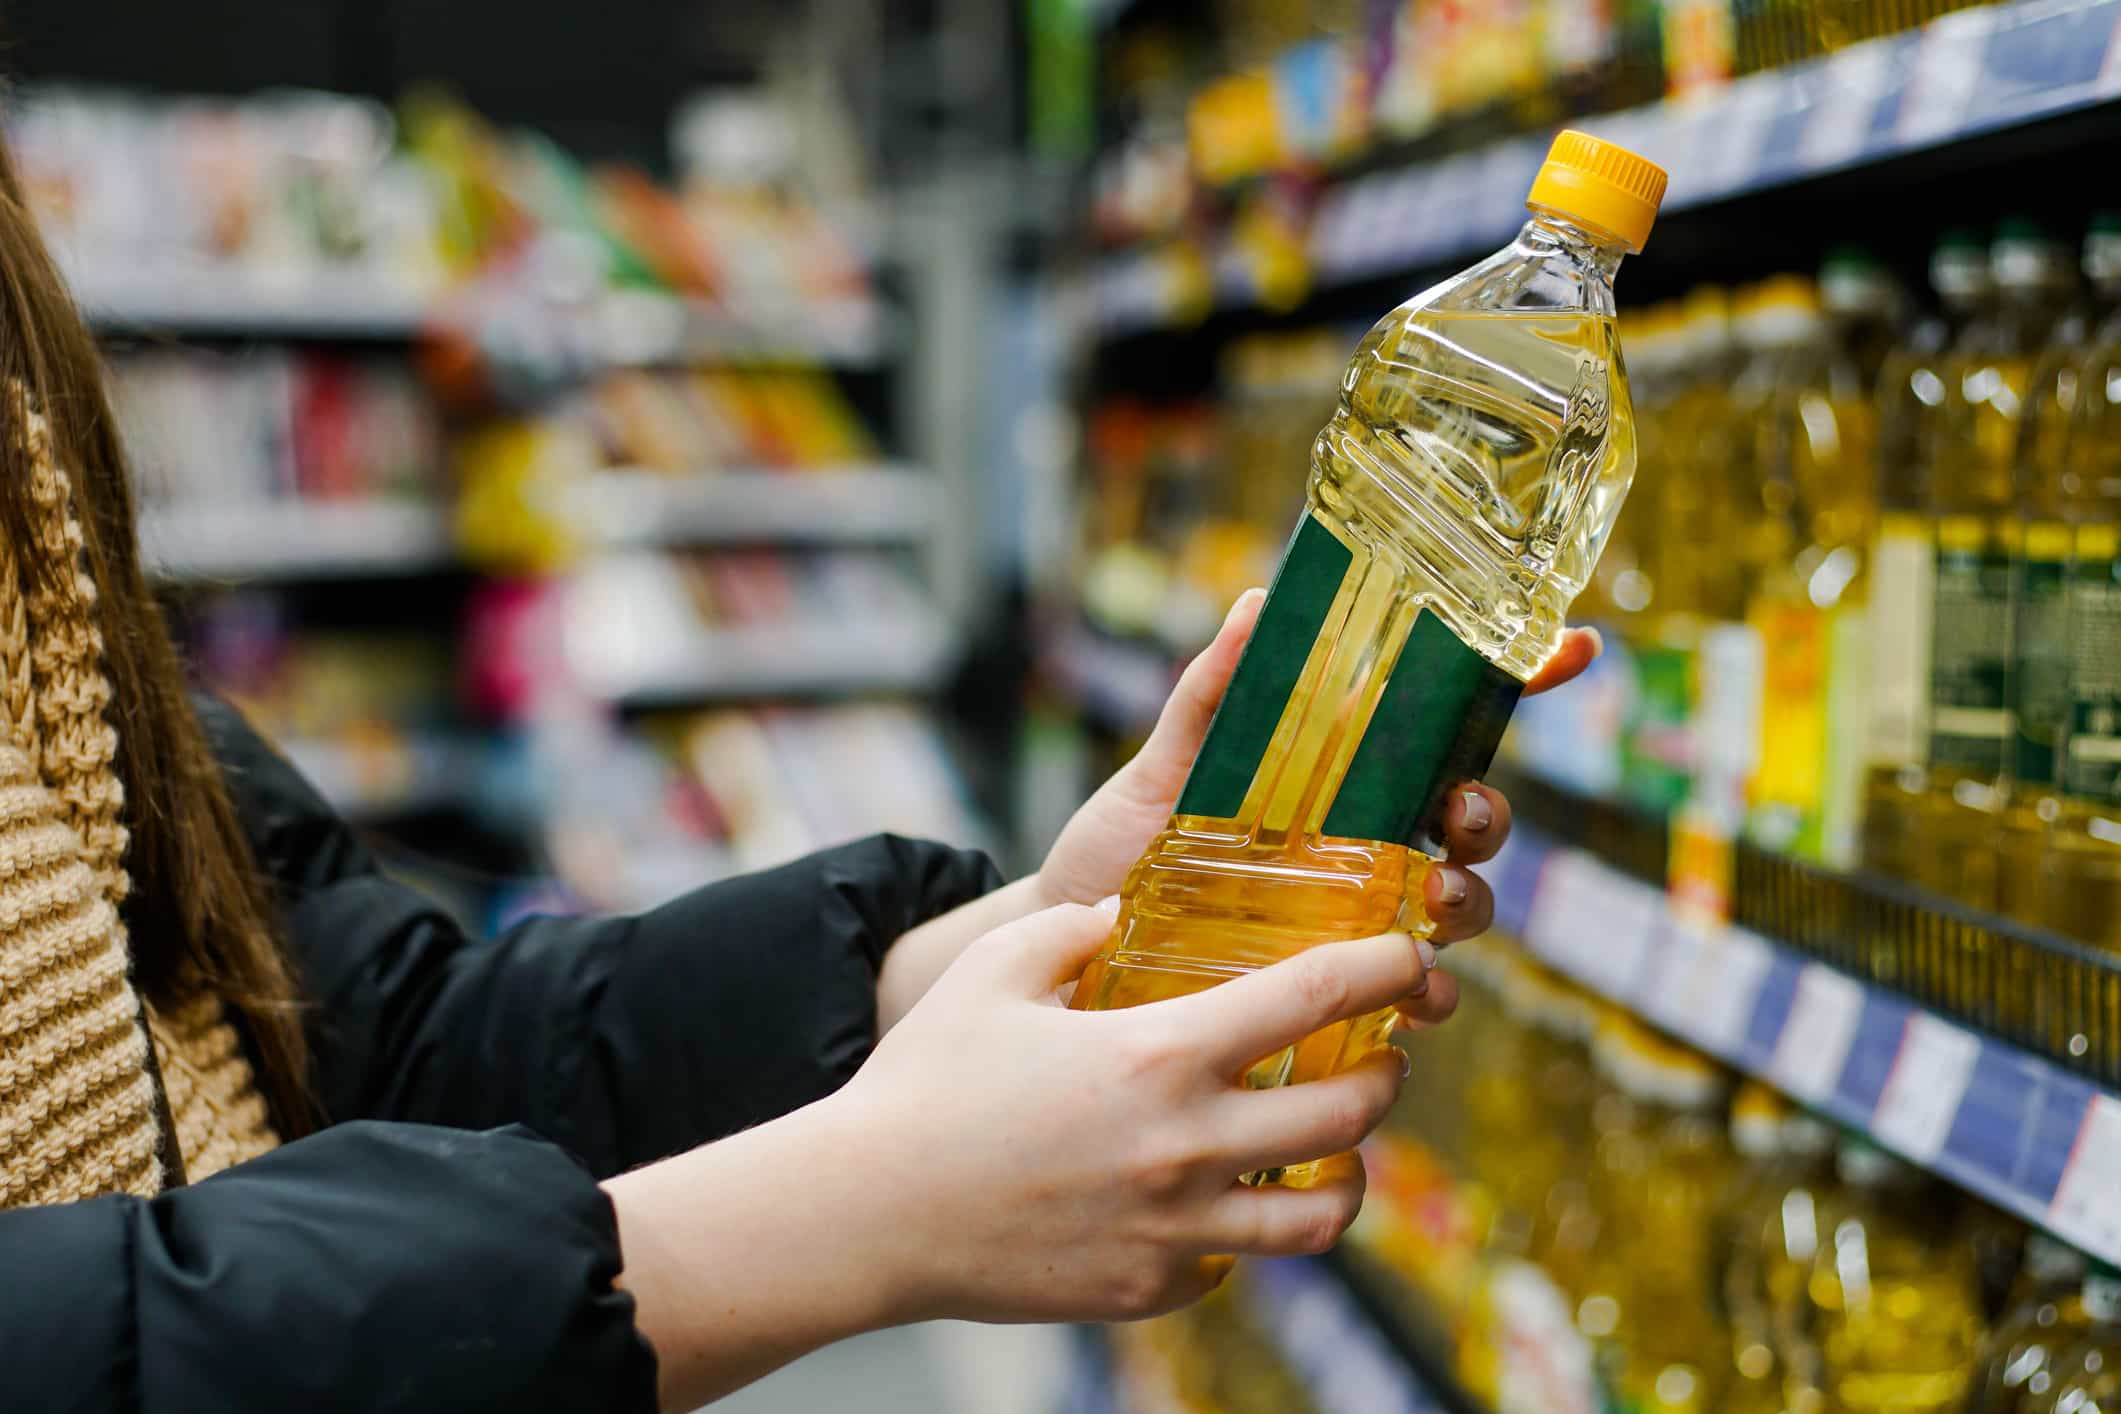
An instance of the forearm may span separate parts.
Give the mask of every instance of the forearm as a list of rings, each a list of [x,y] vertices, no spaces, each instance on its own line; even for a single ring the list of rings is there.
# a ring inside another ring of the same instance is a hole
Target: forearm
[[[862,1145],[828,1101],[758,1128],[608,1181],[604,1185],[617,1213],[624,1268],[620,1284],[635,1298],[637,1326],[658,1354],[660,1403],[667,1410],[693,1410],[816,1348],[901,1319],[903,1257],[890,1246],[900,1226],[881,1210],[884,1187],[868,1167],[845,1160]]]
[[[1034,873],[918,925],[897,940],[886,955],[876,987],[879,1035],[901,1019],[973,940],[987,932],[1051,905],[1055,900],[1046,897],[1039,876]]]

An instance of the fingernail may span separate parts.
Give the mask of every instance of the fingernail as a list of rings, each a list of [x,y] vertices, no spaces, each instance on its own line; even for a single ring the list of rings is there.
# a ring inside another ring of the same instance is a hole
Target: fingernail
[[[1464,901],[1469,891],[1467,878],[1463,870],[1447,867],[1439,870],[1438,896],[1441,903],[1446,906],[1454,906]]]
[[[1592,655],[1594,659],[1602,653],[1603,647],[1603,639],[1601,631],[1595,627],[1585,627],[1582,631],[1588,636],[1592,645]]]
[[[1412,1065],[1411,1054],[1400,1048],[1398,1055],[1402,1077],[1403,1081],[1411,1078]]]
[[[1484,796],[1476,791],[1468,790],[1463,793],[1465,801],[1464,828],[1469,832],[1483,831],[1492,823],[1493,815],[1492,808]]]
[[[1417,938],[1415,942],[1415,948],[1425,970],[1435,966],[1437,959],[1437,952],[1435,946],[1427,938]]]
[[[1094,907],[1099,910],[1111,914],[1115,914],[1120,910],[1121,902],[1119,895],[1115,894],[1101,899]]]

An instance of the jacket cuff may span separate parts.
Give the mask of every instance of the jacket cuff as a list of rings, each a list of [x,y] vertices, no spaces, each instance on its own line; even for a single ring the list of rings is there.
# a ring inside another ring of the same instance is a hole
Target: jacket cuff
[[[621,941],[599,1012],[595,1047],[616,1100],[616,1147],[622,1167],[661,1157],[787,1113],[839,1089],[866,1058],[876,1039],[875,981],[884,953],[904,932],[1001,885],[999,870],[982,854],[881,834],[768,871],[706,887],[637,919]]]

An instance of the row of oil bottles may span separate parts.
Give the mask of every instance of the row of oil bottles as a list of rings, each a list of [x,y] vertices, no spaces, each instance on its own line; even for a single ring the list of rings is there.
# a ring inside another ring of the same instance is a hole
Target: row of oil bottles
[[[1445,1032],[1411,1039],[1420,1103],[1403,1105],[1369,1152],[1370,1195],[1358,1235],[1371,1254],[1398,1272],[1450,1334],[1459,1376],[1485,1406],[1510,1414],[2096,1414],[2121,1412],[2121,1275],[1791,1106],[1773,1092],[1667,1040],[1501,943],[1481,942],[1454,959],[1469,1013]]]
[[[1727,831],[1836,865],[1861,864],[2086,940],[2121,944],[2121,218],[2098,218],[2076,252],[2029,222],[2005,222],[1990,241],[1963,234],[1943,238],[1929,263],[1936,309],[1916,319],[1888,272],[1858,251],[1837,252],[1814,280],[1787,276],[1736,292],[1713,289],[1632,316],[1623,330],[1635,395],[1643,471],[1579,615],[1619,626],[1633,667],[1613,755],[1617,787],[1649,808],[1688,810]]]

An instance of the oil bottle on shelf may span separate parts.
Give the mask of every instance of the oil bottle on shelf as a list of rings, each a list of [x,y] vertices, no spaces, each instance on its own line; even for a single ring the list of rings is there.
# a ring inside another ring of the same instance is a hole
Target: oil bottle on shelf
[[[1315,443],[1306,509],[1170,822],[1128,877],[1112,936],[1084,974],[1072,1004],[1091,1009],[1123,1007],[1196,991],[1322,942],[1401,928],[1427,932],[1418,890],[1439,847],[1440,817],[1454,783],[1485,770],[1522,686],[1558,648],[1568,606],[1588,580],[1635,470],[1634,420],[1614,325],[1612,279],[1622,258],[1646,240],[1667,180],[1661,169],[1618,147],[1568,131],[1558,137],[1527,198],[1532,217],[1506,249],[1394,310],[1364,340],[1342,378],[1340,407]],[[1254,1069],[1253,1083],[1272,1084],[1321,1076],[1385,1043],[1390,1015],[1333,1027]]]
[[[1985,248],[1969,233],[1951,233],[1940,240],[1930,260],[1930,281],[1943,307],[1942,315],[1918,325],[1905,345],[1887,357],[1880,375],[1878,449],[1881,514],[1871,553],[1871,663],[1861,855],[1866,867],[1898,877],[1913,876],[1927,781],[1931,620],[1936,544],[1931,482],[1935,410],[1944,403],[1950,358],[1964,332],[1987,306],[1992,290]]]
[[[2084,265],[2105,312],[2074,375],[2056,495],[2074,536],[2066,586],[2066,715],[2059,767],[2059,811],[2046,837],[2045,888],[2036,921],[2080,939],[2110,947],[2121,946],[2121,231],[2102,221],[2087,238]]]
[[[2000,902],[1999,828],[2010,790],[2010,749],[2015,738],[2010,693],[2014,621],[2012,592],[2026,548],[2017,508],[2017,461],[2022,424],[2036,364],[2068,302],[2071,267],[2063,249],[2027,223],[2007,222],[1989,253],[1996,298],[1946,358],[1947,374],[1931,440],[1932,503],[1937,517],[1931,628],[1928,777],[1915,875],[1921,881],[1974,907],[1994,911]]]

